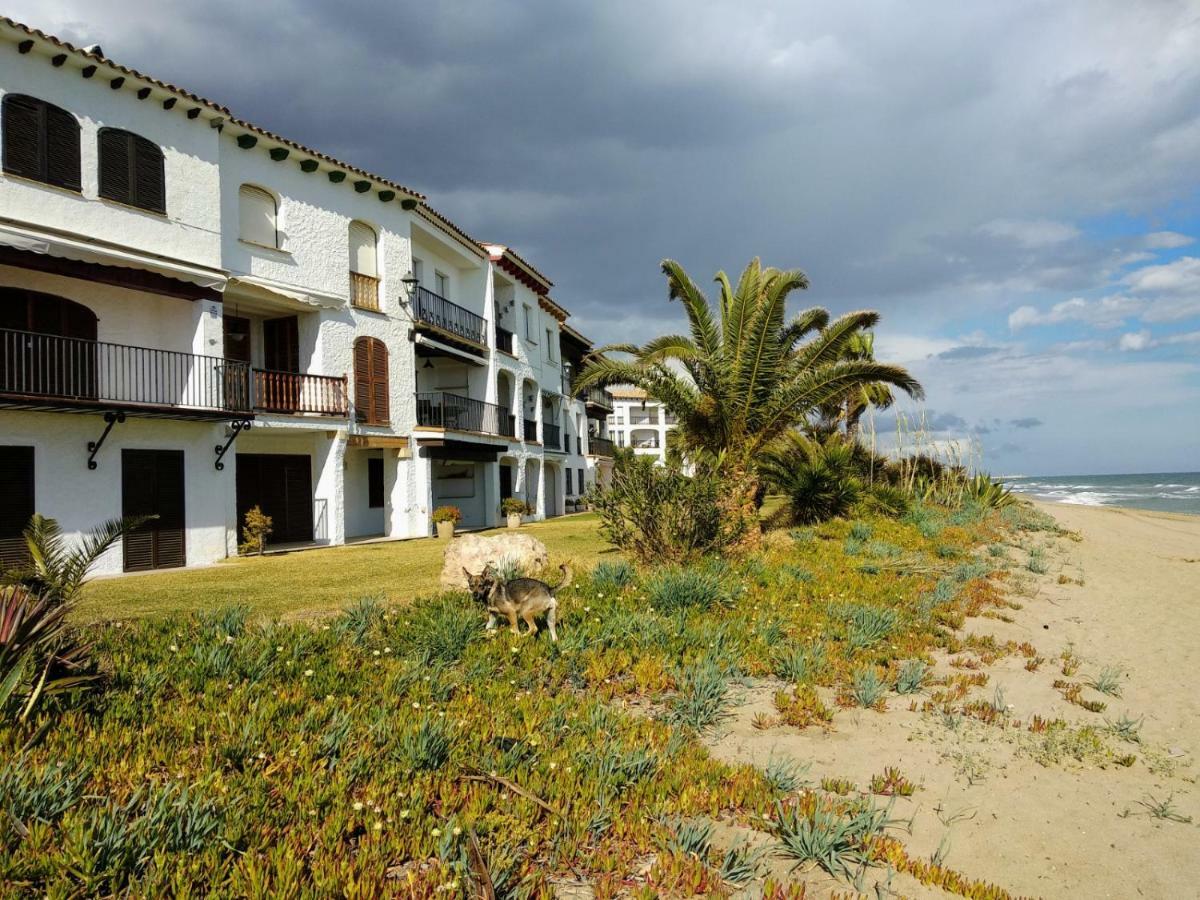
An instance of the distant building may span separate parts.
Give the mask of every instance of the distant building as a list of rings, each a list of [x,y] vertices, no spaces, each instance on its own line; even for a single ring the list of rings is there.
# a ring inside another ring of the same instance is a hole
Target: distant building
[[[666,456],[667,434],[676,427],[676,418],[657,400],[651,397],[642,389],[629,387],[615,387],[610,389],[613,402],[613,412],[608,418],[608,432],[617,447],[631,447],[636,455],[654,456],[661,463],[665,463]]]

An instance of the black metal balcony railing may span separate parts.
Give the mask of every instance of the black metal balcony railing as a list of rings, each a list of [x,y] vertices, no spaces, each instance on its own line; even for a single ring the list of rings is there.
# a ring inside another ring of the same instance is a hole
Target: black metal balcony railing
[[[523,440],[530,442],[537,442],[537,428],[535,419],[523,418]]]
[[[614,443],[609,439],[597,437],[589,437],[588,443],[589,451],[589,455],[608,457],[614,456]]]
[[[558,450],[561,446],[560,425],[549,423],[544,421],[542,426],[543,430],[543,444],[546,449]]]
[[[500,407],[500,422],[501,428],[500,435],[516,439],[516,417],[510,413],[508,408]]]
[[[284,413],[309,413],[333,416],[348,416],[347,378],[253,369],[253,405],[256,410]]]
[[[417,393],[417,425],[503,436],[507,436],[506,430],[510,419],[509,411],[497,405],[451,393],[441,392]]]
[[[430,325],[450,334],[480,345],[486,345],[486,332],[484,318],[422,287],[416,287],[413,305],[413,315],[418,322]]]
[[[576,393],[576,397],[589,405],[603,408],[611,411],[613,407],[613,401],[610,393],[605,389],[598,387],[592,387]]]
[[[184,410],[242,413],[251,412],[249,365],[217,357],[4,329],[0,329],[0,395],[21,399],[51,399],[76,403],[113,404]]]
[[[511,355],[515,355],[515,337],[514,333],[497,325],[496,328],[496,349],[503,351]]]

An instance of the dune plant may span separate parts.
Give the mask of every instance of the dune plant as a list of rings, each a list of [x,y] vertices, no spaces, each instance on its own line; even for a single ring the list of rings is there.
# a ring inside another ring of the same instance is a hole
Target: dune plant
[[[717,576],[698,568],[668,567],[656,572],[646,584],[647,597],[650,605],[660,612],[671,613],[694,609],[707,609],[730,602],[730,595]]]
[[[592,584],[598,591],[604,594],[614,594],[622,590],[636,580],[636,571],[630,563],[624,560],[604,560],[596,565],[591,576]]]
[[[896,824],[891,817],[891,805],[881,810],[866,798],[856,802],[822,800],[812,797],[802,804],[787,806],[777,802],[773,822],[781,854],[794,860],[793,871],[807,864],[815,864],[831,876],[853,882],[857,872],[877,862],[871,851],[875,840]]]
[[[925,681],[929,674],[929,667],[924,661],[917,659],[905,661],[901,667],[897,676],[895,689],[898,694],[905,695],[917,693],[922,690]]]

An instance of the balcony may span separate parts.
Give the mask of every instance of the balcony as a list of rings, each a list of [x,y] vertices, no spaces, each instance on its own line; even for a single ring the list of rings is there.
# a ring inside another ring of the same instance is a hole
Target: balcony
[[[596,456],[606,457],[610,458],[614,456],[614,443],[609,439],[598,437],[589,437],[588,443],[589,451],[589,455]]]
[[[340,417],[346,417],[349,413],[347,383],[346,378],[254,369],[252,403],[255,410],[274,413],[295,414],[310,414]]]
[[[500,436],[511,437],[515,421],[507,408],[455,394],[443,392],[417,393],[417,422],[419,426]]]
[[[496,349],[502,351],[511,355],[515,355],[515,337],[514,333],[497,325],[496,328]]]
[[[350,271],[351,303],[356,308],[377,312],[381,311],[379,300],[379,279],[362,273]]]
[[[597,409],[603,411],[611,412],[613,408],[613,401],[611,395],[607,390],[599,387],[592,387],[582,391],[576,392],[576,398],[584,402],[586,406],[593,410]]]
[[[12,330],[0,329],[0,400],[7,405],[24,407],[117,408],[182,418],[220,418],[251,413],[249,365],[216,357]]]
[[[543,422],[543,445],[546,450],[560,451],[562,449],[561,434],[561,429],[559,425],[546,422]]]
[[[422,287],[416,287],[413,302],[413,315],[418,324],[429,326],[449,336],[467,341],[480,347],[486,347],[486,332],[484,318]]]

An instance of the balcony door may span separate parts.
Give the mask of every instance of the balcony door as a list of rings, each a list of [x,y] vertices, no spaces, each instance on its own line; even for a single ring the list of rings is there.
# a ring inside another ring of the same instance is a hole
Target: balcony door
[[[185,513],[184,452],[171,450],[137,450],[127,449],[122,451],[122,517],[156,516],[123,538],[124,568],[128,571],[181,567],[186,564],[185,541]]]
[[[270,539],[270,543],[307,542],[314,539],[314,502],[312,488],[312,460],[308,454],[237,454],[236,499],[239,531],[249,508],[257,506],[272,519],[273,530]]]
[[[259,392],[257,404],[265,409],[286,412],[295,412],[300,406],[300,379],[296,376],[300,372],[298,332],[298,316],[290,316],[263,320],[264,372],[258,374]]]
[[[95,400],[98,396],[97,358],[97,317],[88,307],[59,296],[19,288],[3,287],[0,291],[0,392],[33,396],[47,396]]]
[[[25,564],[30,560],[23,533],[35,510],[34,477],[34,448],[30,446],[0,446],[0,497],[4,498],[0,506],[0,566],[15,567]]]

